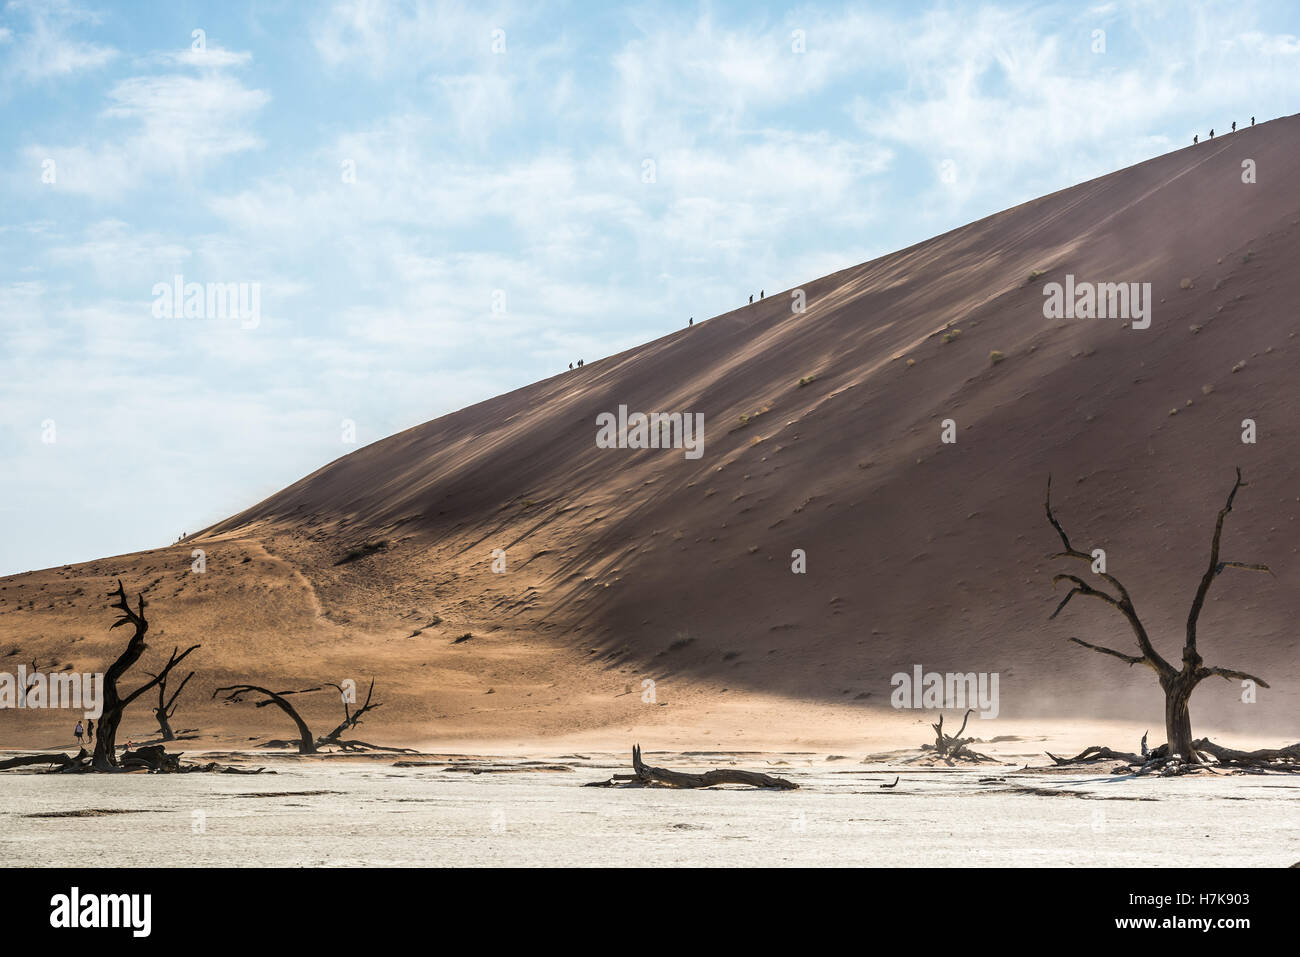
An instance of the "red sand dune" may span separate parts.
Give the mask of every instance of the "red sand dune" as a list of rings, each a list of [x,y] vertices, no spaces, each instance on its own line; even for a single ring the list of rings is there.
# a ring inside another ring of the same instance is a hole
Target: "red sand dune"
[[[1216,514],[1240,465],[1248,482],[1226,524],[1224,559],[1269,563],[1276,577],[1230,570],[1215,583],[1199,629],[1206,662],[1261,674],[1273,687],[1245,705],[1235,684],[1207,681],[1192,699],[1194,728],[1289,742],[1300,736],[1297,656],[1300,423],[1300,117],[1289,117],[1171,153],[997,214],[912,247],[805,284],[807,312],[792,314],[789,291],[395,435],[341,458],[183,545],[0,580],[0,653],[5,671],[32,658],[101,671],[121,641],[101,600],[115,578],[150,591],[154,661],[176,643],[203,642],[192,691],[174,723],[235,736],[287,736],[292,728],[273,713],[208,703],[213,686],[237,679],[288,688],[377,674],[384,705],[366,724],[368,740],[498,740],[605,732],[612,741],[647,723],[697,730],[703,741],[794,740],[829,714],[863,731],[889,715],[890,675],[920,664],[930,671],[999,672],[1002,717],[1040,726],[1104,714],[1161,732],[1162,702],[1152,674],[1066,642],[1070,635],[1131,651],[1124,620],[1099,602],[1076,598],[1055,621],[1051,578],[1057,541],[1042,512],[1046,476],[1054,473],[1056,512],[1079,547],[1107,549],[1109,570],[1127,584],[1160,652],[1177,661],[1189,602],[1203,569]],[[1071,273],[1082,282],[1151,282],[1154,315],[1146,331],[1107,319],[1045,320],[1042,285]],[[634,411],[704,413],[705,451],[597,449],[596,416],[622,405]],[[55,727],[48,715],[20,715],[0,723],[5,745],[32,729]],[[324,694],[305,706],[325,731],[339,708]],[[383,539],[386,548],[337,566],[349,549]],[[190,548],[207,549],[208,573],[190,574]],[[957,443],[940,444],[940,421],[956,420]],[[808,574],[791,574],[791,551],[805,549]],[[1258,443],[1242,444],[1242,419],[1257,421]],[[492,573],[492,549],[506,549],[508,572]],[[1242,160],[1255,160],[1259,182],[1242,184]],[[148,730],[148,713],[138,705],[127,726]],[[644,678],[657,681],[655,703],[641,701]]]

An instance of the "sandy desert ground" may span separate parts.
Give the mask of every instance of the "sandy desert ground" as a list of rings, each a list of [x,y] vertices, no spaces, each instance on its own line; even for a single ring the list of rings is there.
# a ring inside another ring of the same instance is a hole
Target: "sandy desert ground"
[[[1230,682],[1206,683],[1191,701],[1195,731],[1238,747],[1300,740],[1299,541],[1300,366],[1300,117],[1286,117],[1086,182],[804,286],[807,312],[792,313],[790,291],[370,444],[180,544],[0,578],[0,669],[102,671],[122,646],[104,597],[118,579],[150,598],[151,648],[135,673],[149,672],[175,645],[202,644],[174,725],[199,731],[184,748],[242,749],[293,730],[280,714],[211,700],[214,688],[238,680],[291,689],[375,676],[382,708],[367,718],[362,738],[434,751],[624,754],[628,748],[863,754],[920,745],[934,716],[889,708],[890,675],[913,669],[1000,674],[1000,716],[975,732],[1134,748],[1143,730],[1162,741],[1162,703],[1151,674],[1066,643],[1071,635],[1107,645],[1127,641],[1119,616],[1081,600],[1052,621],[1055,540],[1042,512],[1046,477],[1055,474],[1057,513],[1078,541],[1104,548],[1165,656],[1176,659],[1189,600],[1204,566],[1214,519],[1239,465],[1248,479],[1224,532],[1225,558],[1270,564],[1274,575],[1228,574],[1216,582],[1200,626],[1206,661],[1258,673],[1273,686],[1248,705]],[[574,774],[497,777],[300,765],[271,780],[297,790],[328,790],[339,773],[376,809],[430,786],[429,807],[449,807],[471,787],[504,802],[519,828],[494,837],[478,804],[375,837],[396,859],[421,854],[517,861],[570,841],[568,860],[659,853],[653,828],[700,824],[683,841],[735,833],[732,863],[758,853],[814,860],[837,828],[878,834],[873,864],[961,827],[958,808],[986,807],[1009,856],[1019,814],[1042,814],[1068,855],[1098,854],[1090,813],[1102,806],[1141,843],[1168,839],[1138,825],[1156,804],[983,794],[973,774],[931,775],[900,798],[818,766],[815,789],[788,795],[669,795],[566,790]],[[1046,321],[1041,284],[1069,274],[1095,281],[1152,282],[1151,329],[1106,320]],[[705,455],[596,448],[595,416],[622,406],[705,414]],[[75,831],[85,820],[14,824],[25,807],[85,804],[72,780],[40,799],[41,778],[9,775],[6,843]],[[310,820],[309,809],[262,803],[255,821],[206,780],[185,777],[169,787],[231,810],[231,827],[285,829]],[[65,713],[0,713],[0,745],[13,749],[71,745]],[[1272,816],[1275,782],[1234,782],[1262,799],[1233,807],[1247,836]],[[1227,796],[1220,780],[1180,783],[1179,798],[1208,818]],[[324,732],[342,716],[335,695],[324,692],[300,699],[312,728]],[[99,800],[165,806],[134,780],[121,780]],[[211,833],[192,842],[196,861],[229,853],[216,808]],[[354,862],[371,827],[363,817],[335,852]],[[152,721],[140,702],[118,737],[147,738]],[[1137,794],[1144,785],[1098,780],[1073,785],[1101,794]],[[644,846],[617,846],[623,815],[639,819]],[[808,801],[808,833],[788,831],[795,801]],[[1260,840],[1255,859],[1276,863],[1288,854]],[[1188,846],[1188,860],[1244,851]],[[1258,163],[1258,184],[1240,183],[1242,159]],[[955,419],[958,442],[940,444],[940,422]],[[1258,422],[1258,443],[1241,443],[1242,419]],[[152,818],[126,815],[114,842]],[[965,844],[934,852],[938,861],[975,853]],[[791,574],[792,550],[807,552],[807,574]],[[506,551],[507,572],[492,572],[492,550]],[[192,571],[194,549],[205,552],[206,571]],[[219,788],[262,788],[232,777]],[[526,849],[528,830],[548,838]]]

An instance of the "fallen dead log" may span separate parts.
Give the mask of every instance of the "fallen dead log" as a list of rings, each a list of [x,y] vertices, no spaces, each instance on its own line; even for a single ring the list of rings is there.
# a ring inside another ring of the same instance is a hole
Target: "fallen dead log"
[[[1132,764],[1144,764],[1146,759],[1134,753],[1117,752],[1103,746],[1091,746],[1073,757],[1065,758],[1059,757],[1048,752],[1044,752],[1058,766],[1085,763],[1093,763],[1105,760],[1117,760]]]
[[[1209,755],[1223,765],[1251,768],[1260,768],[1284,771],[1300,771],[1300,743],[1277,749],[1263,749],[1247,752],[1220,746],[1203,737],[1193,742],[1193,747],[1198,751]]]
[[[0,771],[18,767],[44,765],[52,765],[62,768],[73,766],[85,761],[88,756],[84,748],[74,757],[61,752],[47,754],[23,755],[0,761]]]
[[[1166,777],[1219,768],[1241,772],[1264,773],[1271,771],[1285,773],[1300,773],[1300,743],[1277,749],[1262,749],[1254,751],[1242,751],[1221,746],[1205,738],[1193,740],[1190,755],[1170,754],[1166,743],[1148,751],[1144,733],[1141,754],[1114,751],[1106,747],[1091,746],[1072,758],[1062,758],[1045,752],[1058,767],[1112,760],[1121,762],[1125,767],[1117,767],[1113,773],[1130,773],[1136,776],[1156,775]]]
[[[368,751],[407,754],[420,754],[416,749],[377,745],[361,740],[328,738],[329,739],[318,739],[317,744],[320,749],[329,746],[336,746],[345,752]]]
[[[633,764],[636,781],[644,786],[654,786],[691,789],[712,787],[725,784],[735,784],[767,789],[789,790],[798,789],[798,785],[788,780],[761,773],[736,769],[715,769],[699,774],[693,774],[652,767],[643,763],[639,744],[633,747]]]

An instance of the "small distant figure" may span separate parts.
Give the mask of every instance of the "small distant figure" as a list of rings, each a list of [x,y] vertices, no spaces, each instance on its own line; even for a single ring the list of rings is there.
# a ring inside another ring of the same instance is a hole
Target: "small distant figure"
[[[1251,116],[1250,124],[1252,128],[1255,124],[1255,117]]]
[[[78,745],[82,744],[84,733],[84,727],[80,720],[76,724],[74,732]]]
[[[753,302],[753,298],[752,293],[749,297],[749,303],[752,304]]]
[[[88,719],[86,726],[86,734],[87,744],[93,743],[94,737],[94,723],[93,719]]]
[[[1213,128],[1212,128],[1209,133],[1209,138],[1212,140],[1214,137],[1214,132]]]
[[[571,361],[568,366],[569,370],[573,370],[574,366],[574,365]]]
[[[762,290],[760,290],[760,299],[764,298],[764,291]]]
[[[1199,140],[1199,136],[1198,135],[1194,135],[1194,139],[1193,141],[1195,146],[1197,144]]]
[[[688,324],[688,327],[693,326],[693,317],[690,317]]]
[[[579,368],[583,367],[584,363],[583,359],[579,359],[577,364]]]
[[[1231,125],[1231,132],[1235,132],[1236,130],[1236,124],[1234,120]]]

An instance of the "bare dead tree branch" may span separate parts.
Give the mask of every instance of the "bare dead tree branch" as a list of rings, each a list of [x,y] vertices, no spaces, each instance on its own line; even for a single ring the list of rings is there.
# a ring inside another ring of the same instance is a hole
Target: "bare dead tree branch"
[[[1125,661],[1131,665],[1136,664],[1145,663],[1145,658],[1140,655],[1130,655],[1108,648],[1090,643],[1076,637],[1070,637],[1069,641],[1073,642],[1082,646],[1101,653],[1113,656]]]
[[[323,746],[329,744],[335,744],[347,750],[351,744],[340,740],[341,735],[350,730],[354,729],[360,722],[363,715],[380,707],[382,703],[378,702],[371,704],[376,679],[372,678],[365,701],[361,708],[354,712],[350,712],[347,692],[340,684],[326,683],[339,691],[345,712],[344,721],[331,732],[317,741],[317,746]],[[365,742],[356,742],[361,746]]]
[[[299,731],[299,754],[314,754],[317,750],[316,743],[306,723],[290,702],[286,700],[288,696],[310,693],[321,690],[320,686],[306,689],[275,692],[265,688],[248,684],[238,684],[214,689],[213,699],[223,692],[229,692],[225,699],[228,703],[241,703],[246,695],[257,694],[265,696],[263,700],[254,702],[255,707],[261,708],[272,704],[278,707],[294,721]]]
[[[194,676],[195,672],[191,671],[174,691],[171,696],[167,698],[167,675],[162,675],[157,685],[158,691],[158,703],[153,712],[159,724],[160,733],[164,741],[170,741],[175,740],[175,734],[169,721],[175,712],[177,699],[190,679]]]
[[[1075,585],[1050,618],[1055,618],[1076,593],[1098,598],[1106,602],[1123,614],[1136,638],[1141,655],[1136,663],[1146,664],[1163,679],[1174,674],[1174,669],[1154,648],[1144,626],[1136,612],[1130,594],[1116,576],[1100,571],[1098,576],[1115,588],[1119,598],[1094,588],[1076,576],[1059,574],[1053,578],[1053,588],[1060,580],[1069,580]],[[1051,474],[1048,475],[1045,509],[1049,521],[1060,538],[1065,549],[1052,557],[1086,561],[1090,566],[1094,560],[1092,555],[1074,548],[1062,526],[1053,513],[1051,502]]]

